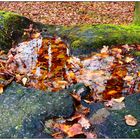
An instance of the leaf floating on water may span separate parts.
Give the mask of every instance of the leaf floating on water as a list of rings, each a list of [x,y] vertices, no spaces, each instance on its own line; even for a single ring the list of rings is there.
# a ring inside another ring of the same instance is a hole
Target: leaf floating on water
[[[134,126],[138,123],[137,119],[133,116],[131,115],[126,115],[125,117],[125,121],[127,125]]]

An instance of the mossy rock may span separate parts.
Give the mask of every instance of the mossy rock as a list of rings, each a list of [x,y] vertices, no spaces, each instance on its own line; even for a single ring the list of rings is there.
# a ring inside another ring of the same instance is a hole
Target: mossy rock
[[[113,110],[103,107],[103,104],[93,104],[95,105],[91,107],[93,108],[97,108],[96,112],[94,109],[93,114],[94,115],[90,115],[90,120],[94,119],[93,131],[97,132],[98,138],[140,138],[140,122],[139,124],[140,116],[140,94],[134,94],[126,97],[124,103],[125,106],[122,109],[118,110]],[[135,117],[138,121],[138,123],[134,126],[127,125],[125,121],[125,115],[131,115]],[[97,113],[101,113],[100,114],[99,116],[97,120]],[[104,117],[101,118],[102,113],[103,114],[105,114]],[[95,120],[96,117],[96,122]],[[97,121],[98,119],[98,123]]]
[[[97,51],[102,48],[103,45],[107,45],[110,46],[114,45],[131,44],[139,44],[140,42],[140,26],[131,25],[129,26],[122,26],[114,25],[105,24],[101,25],[90,25],[72,26],[69,27],[65,26],[59,26],[47,25],[45,26],[50,34],[56,34],[67,40],[70,44],[71,48],[71,51],[73,55],[78,55],[89,54],[94,51]]]
[[[63,93],[59,92],[45,92],[31,88],[26,88],[21,85],[14,82],[12,84],[7,87],[2,95],[0,95],[0,138],[49,138],[50,136],[44,132],[44,122],[48,119],[55,117],[69,117],[73,114],[74,110],[74,105],[72,97],[68,94],[67,95],[68,90],[64,90]]]
[[[18,42],[20,39],[23,33],[24,29],[29,27],[30,24],[33,23],[32,21],[25,17],[19,15],[15,13],[3,11],[0,11],[0,49],[5,50],[7,52],[12,46],[12,42],[15,41],[13,42]]]

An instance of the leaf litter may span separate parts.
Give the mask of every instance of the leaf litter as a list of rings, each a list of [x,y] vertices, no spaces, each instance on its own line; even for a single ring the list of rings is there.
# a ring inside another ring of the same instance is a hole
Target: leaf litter
[[[109,108],[115,110],[121,109],[126,106],[123,101],[125,100],[125,96],[129,94],[138,93],[140,90],[139,78],[140,72],[138,68],[138,65],[131,53],[132,50],[137,50],[137,45],[119,45],[110,47],[106,46],[103,46],[103,49],[99,52],[84,58],[78,58],[73,56],[69,54],[69,49],[67,43],[57,36],[53,37],[47,37],[43,38],[40,33],[34,33],[29,40],[18,44],[16,47],[11,48],[8,54],[6,54],[2,51],[0,51],[0,94],[2,94],[6,86],[14,80],[17,82],[22,84],[23,86],[32,87],[43,90],[56,91],[67,88],[72,85],[79,83],[84,83],[84,85],[90,88],[90,93],[83,99],[86,103],[90,104],[96,101],[100,101],[105,102],[105,108]],[[90,108],[84,107],[81,103],[81,94],[82,90],[78,92],[73,91],[71,95],[75,100],[75,113],[69,118],[55,118],[50,120],[51,124],[47,125],[46,127],[54,138],[62,138],[77,137],[96,138],[97,136],[95,132],[89,130],[94,122],[88,119],[88,115],[90,111]],[[131,115],[125,115],[125,121],[127,125],[135,126],[137,124],[137,120]],[[103,120],[100,116],[100,121],[95,117],[99,122]]]

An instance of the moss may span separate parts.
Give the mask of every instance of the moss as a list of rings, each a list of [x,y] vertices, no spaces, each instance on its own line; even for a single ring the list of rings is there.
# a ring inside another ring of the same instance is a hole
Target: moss
[[[140,136],[140,125],[138,122],[136,126],[130,126],[126,124],[124,119],[125,115],[131,114],[133,116],[138,120],[140,119],[140,104],[139,102],[140,94],[132,94],[127,96],[124,101],[125,107],[119,110],[112,110],[108,108],[108,110],[110,114],[104,121],[99,123],[93,124],[94,126],[94,130],[97,135],[98,138],[139,138]],[[99,106],[97,103],[94,103],[94,107],[92,104],[91,107],[92,107],[91,109],[92,111],[92,108],[97,108],[97,106]],[[92,123],[92,116],[96,113],[94,112],[90,119]],[[97,112],[102,109],[99,108],[96,112],[97,114]],[[101,104],[100,106],[101,107]]]
[[[107,46],[122,44],[131,44],[140,43],[140,26],[131,25],[129,26],[119,26],[107,24],[102,24],[104,25],[85,25],[77,26],[65,27],[63,28],[62,26],[58,34],[59,35],[63,38],[63,36],[66,36],[69,40],[70,45],[71,45],[73,50],[78,52],[73,52],[76,54],[74,55],[79,55],[78,53],[82,54],[85,53],[91,53],[92,51],[96,51],[101,48],[102,48],[103,45],[109,45]],[[90,51],[85,51],[85,50],[89,50]]]
[[[15,13],[3,11],[0,11],[0,30],[1,28],[0,33],[0,49],[2,49],[6,51],[8,51],[11,46],[13,41],[16,42],[18,42],[20,39],[22,35],[23,31],[23,29],[28,27],[30,23],[33,23],[28,19]]]
[[[22,86],[21,85],[14,82],[13,83],[9,85],[6,89],[3,94],[0,95],[0,138],[38,138],[40,137],[36,135],[41,135],[44,128],[44,122],[48,119],[50,119],[56,117],[67,117],[71,116],[74,112],[74,106],[72,97],[68,94],[70,94],[68,90],[63,90],[64,93],[58,92],[52,93],[54,92],[45,92],[31,88],[27,88]],[[48,136],[45,137],[48,138]]]
[[[135,56],[139,56],[140,58],[140,51],[135,51],[134,54]]]

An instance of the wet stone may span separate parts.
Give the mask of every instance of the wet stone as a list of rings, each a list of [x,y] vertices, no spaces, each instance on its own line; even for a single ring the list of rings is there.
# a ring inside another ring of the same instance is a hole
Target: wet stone
[[[133,116],[138,120],[140,120],[140,94],[134,94],[126,97],[124,101],[125,107],[124,107],[121,109],[117,110],[113,110],[105,108],[104,108],[103,104],[94,103],[91,105],[90,106],[91,110],[93,110],[95,111],[91,111],[92,115],[90,113],[90,121],[91,121],[94,128],[94,130],[98,136],[98,138],[139,138],[140,136],[140,123],[137,123],[136,126],[130,126],[125,123],[125,115],[129,115],[129,114]],[[98,108],[96,111],[93,108]],[[100,114],[105,114],[104,116]],[[96,123],[95,121],[96,119]],[[100,117],[97,117],[98,116]]]
[[[27,88],[22,86],[21,85],[14,82],[12,84],[7,87],[2,95],[0,95],[0,138],[49,138],[50,136],[44,132],[44,122],[48,119],[55,117],[68,117],[72,115],[74,111],[73,103],[73,99],[67,94],[68,90],[64,90],[62,95],[61,91],[59,92],[45,92],[31,88]]]

